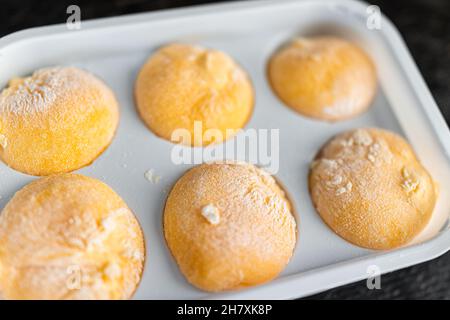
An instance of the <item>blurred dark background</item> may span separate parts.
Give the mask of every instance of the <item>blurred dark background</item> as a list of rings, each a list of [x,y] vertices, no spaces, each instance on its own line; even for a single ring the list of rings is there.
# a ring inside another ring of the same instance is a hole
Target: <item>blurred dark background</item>
[[[448,124],[450,121],[450,0],[373,0],[368,2],[378,5],[383,13],[391,19],[400,31],[406,42]],[[25,28],[65,22],[67,18],[66,9],[70,4],[75,4],[81,7],[82,13],[82,20],[192,5],[210,3],[220,1],[191,0],[53,0],[0,0],[0,37]],[[317,299],[450,299],[450,252],[437,259],[382,276],[380,290],[368,290],[364,281],[333,289],[308,298]]]

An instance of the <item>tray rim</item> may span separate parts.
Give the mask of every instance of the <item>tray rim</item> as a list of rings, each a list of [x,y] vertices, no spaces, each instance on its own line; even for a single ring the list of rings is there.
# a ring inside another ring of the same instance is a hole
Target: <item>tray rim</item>
[[[436,236],[421,243],[393,250],[376,252],[364,256],[309,270],[304,272],[283,277],[264,285],[245,290],[209,295],[205,299],[255,299],[255,295],[261,299],[292,299],[310,295],[343,285],[362,280],[367,278],[367,274],[363,272],[353,272],[374,264],[378,266],[383,274],[404,268],[437,258],[450,250],[450,231],[448,227],[444,227]],[[157,20],[169,20],[196,15],[207,14],[217,11],[234,11],[275,6],[282,6],[294,3],[321,5],[339,5],[358,15],[365,11],[370,4],[364,1],[347,0],[250,0],[239,2],[206,4],[177,8],[138,13],[102,18],[82,20],[82,30],[68,30],[65,23],[29,28],[11,33],[0,38],[0,52],[8,47],[38,37],[113,27],[149,23],[149,18],[153,22]],[[450,163],[450,130],[399,31],[391,21],[382,13],[382,20],[383,28],[379,32],[395,54],[398,63],[407,78],[409,84],[420,103],[422,110],[427,116],[433,131],[446,156],[446,160]],[[300,287],[309,287],[306,291]],[[315,285],[304,285],[311,282]],[[395,265],[391,262],[395,259]]]

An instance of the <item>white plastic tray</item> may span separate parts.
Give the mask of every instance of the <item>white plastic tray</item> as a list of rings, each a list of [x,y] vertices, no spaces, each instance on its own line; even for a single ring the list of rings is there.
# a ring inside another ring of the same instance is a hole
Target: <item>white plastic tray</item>
[[[450,205],[450,167],[449,162],[450,134],[440,113],[399,34],[390,22],[383,17],[380,31],[366,28],[367,4],[353,1],[324,0],[320,1],[253,1],[197,7],[83,22],[81,31],[70,31],[63,25],[39,28],[16,33],[0,40],[0,88],[12,77],[26,75],[38,68],[55,65],[74,65],[87,69],[104,79],[116,93],[121,106],[120,126],[112,145],[90,166],[78,172],[103,180],[119,193],[137,215],[144,230],[147,248],[147,259],[142,281],[135,295],[136,299],[261,298],[293,298],[311,294],[368,277],[367,266],[377,265],[384,273],[437,257],[450,249],[450,233],[446,226]],[[300,219],[298,244],[291,262],[279,277],[266,285],[235,292],[211,294],[197,290],[184,280],[167,249],[162,233],[162,212],[167,192],[175,181],[189,166],[172,164],[170,156],[173,145],[149,132],[137,115],[133,99],[133,86],[138,71],[148,56],[159,46],[174,41],[183,41],[221,49],[233,56],[249,73],[255,87],[256,101],[254,113],[246,128],[280,128],[280,169],[277,176],[288,190]],[[320,146],[333,135],[344,130],[363,126],[376,126],[396,131],[407,138],[440,186],[440,197],[431,222],[424,232],[414,241],[419,244],[388,252],[376,252],[354,246],[335,235],[322,221],[313,209],[307,190],[308,164]],[[294,36],[312,33],[338,34],[358,43],[368,51],[377,65],[380,87],[373,105],[367,113],[348,121],[332,124],[311,120],[295,113],[280,103],[270,89],[265,74],[267,60],[277,47]],[[14,192],[35,178],[19,173],[0,163],[0,207],[4,206]],[[151,184],[144,177],[145,171],[151,168],[163,179],[157,184]]]

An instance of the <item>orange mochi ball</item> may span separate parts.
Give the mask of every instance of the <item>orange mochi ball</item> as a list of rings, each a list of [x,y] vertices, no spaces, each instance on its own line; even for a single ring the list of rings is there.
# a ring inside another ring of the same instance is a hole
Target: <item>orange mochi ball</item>
[[[145,253],[143,233],[133,213],[119,196],[105,184],[95,179],[80,175],[70,174],[61,174],[38,179],[27,185],[16,193],[0,214],[0,297],[7,299],[83,299],[127,299],[131,297],[139,284],[144,265]]]
[[[369,56],[357,46],[345,40],[333,37],[312,37],[310,38],[297,38],[274,54],[268,63],[268,75],[271,86],[280,99],[287,105],[296,111],[306,116],[327,121],[335,121],[347,119],[355,116],[366,110],[372,101],[376,92],[377,82],[375,68]]]
[[[253,88],[245,71],[239,66],[226,54],[220,51],[184,44],[171,44],[160,49],[152,55],[142,68],[136,80],[135,93],[137,108],[141,117],[150,130],[159,136],[167,140],[194,146],[200,146],[212,143],[219,143],[231,137],[235,132],[243,127],[250,118],[253,108]],[[178,129],[182,129],[189,134],[189,139],[179,140],[171,135]],[[209,129],[214,135],[214,139],[210,139],[204,135]],[[197,122],[199,130],[194,129]]]
[[[271,175],[250,164],[229,162],[204,164],[195,167],[186,172],[176,183],[170,192],[164,210],[164,232],[167,244],[181,271],[190,283],[206,291],[220,291],[238,289],[253,286],[272,280],[285,268],[293,254],[297,238],[297,228],[291,205],[282,189]]]
[[[112,91],[100,80],[90,73],[74,67],[55,67],[38,70],[31,77],[12,79],[9,84],[0,94],[0,158],[9,166],[14,169],[28,174],[41,176],[72,171],[92,163],[107,147],[111,142],[118,124],[119,116],[118,104]]]
[[[424,229],[431,218],[437,197],[437,191],[431,176],[419,161],[411,147],[403,138],[389,131],[373,128],[362,128],[341,133],[331,139],[322,147],[311,166],[309,178],[309,189],[314,207],[328,226],[341,237],[352,243],[365,248],[387,250],[407,244]]]

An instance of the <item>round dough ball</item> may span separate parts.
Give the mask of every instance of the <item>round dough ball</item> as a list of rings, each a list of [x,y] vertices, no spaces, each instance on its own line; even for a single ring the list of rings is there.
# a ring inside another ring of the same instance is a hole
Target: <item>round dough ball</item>
[[[0,214],[0,295],[7,299],[126,299],[131,297],[140,281],[145,255],[143,236],[139,225],[133,214],[120,197],[104,183],[84,176],[72,174],[63,174],[39,179],[29,184],[15,194]]]
[[[253,88],[246,74],[229,56],[222,52],[185,44],[172,44],[162,48],[149,58],[141,70],[137,78],[135,89],[137,108],[142,118],[150,130],[159,136],[167,140],[193,146],[200,146],[212,143],[218,143],[231,137],[238,130],[242,128],[250,118],[253,108]],[[208,129],[213,137],[203,136]]]
[[[268,65],[268,75],[272,88],[281,100],[287,105],[298,112],[306,116],[322,120],[332,121],[343,120],[358,115],[367,109],[374,97],[376,90],[376,73],[373,63],[366,53],[355,45],[342,39],[330,37],[313,37],[311,38],[298,38],[274,54]]]
[[[437,195],[432,178],[416,157],[412,149],[404,139],[393,133],[379,129],[357,129],[340,134],[329,141],[321,150],[312,164],[309,179],[309,188],[314,206],[326,224],[340,236],[350,242],[359,246],[372,249],[391,249],[408,243],[426,226],[432,214]]]
[[[186,172],[175,184],[168,197],[164,212],[164,230],[167,243],[181,271],[190,283],[199,288],[208,291],[220,291],[247,287],[266,282],[274,278],[284,269],[291,257],[296,243],[296,222],[291,210],[291,206],[284,193],[271,175],[251,165],[240,163],[214,163],[197,166]]]
[[[119,114],[118,105],[113,93],[104,83],[88,72],[72,67],[57,67],[38,70],[30,77],[11,80],[9,86],[0,93],[0,158],[9,166],[24,173],[41,176],[72,171],[91,163],[104,151],[111,142],[118,124]]]

